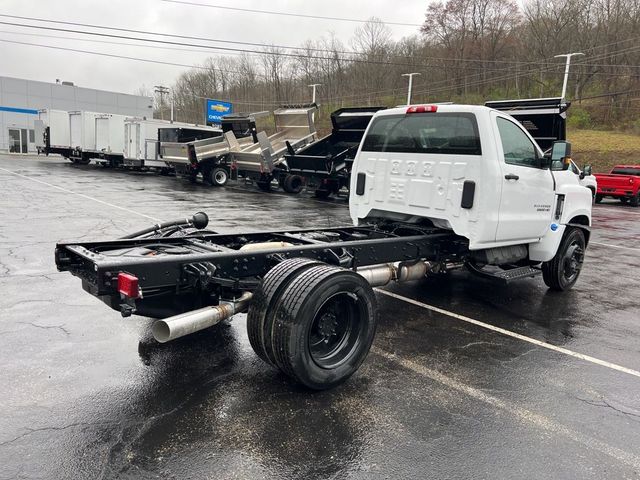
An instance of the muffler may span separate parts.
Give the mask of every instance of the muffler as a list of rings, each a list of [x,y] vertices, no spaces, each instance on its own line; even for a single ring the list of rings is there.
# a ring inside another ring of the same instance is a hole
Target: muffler
[[[387,285],[393,281],[402,282],[421,279],[433,268],[431,262],[420,261],[416,263],[410,264],[400,262],[377,265],[358,269],[357,273],[364,277],[372,287],[379,287]]]
[[[246,291],[240,298],[232,302],[222,302],[216,306],[211,306],[178,315],[161,320],[157,320],[152,327],[152,333],[155,339],[162,344],[184,336],[210,327],[230,317],[247,309],[252,299],[252,293]]]

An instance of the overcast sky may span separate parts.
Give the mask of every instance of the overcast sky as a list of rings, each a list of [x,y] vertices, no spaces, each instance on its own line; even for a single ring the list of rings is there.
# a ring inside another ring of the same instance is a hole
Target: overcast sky
[[[298,45],[307,39],[317,39],[332,32],[347,44],[359,23],[330,20],[311,19],[232,11],[164,2],[160,0],[1,0],[0,13],[141,30],[231,40],[287,45]],[[159,84],[170,85],[184,68],[22,45],[0,42],[0,75],[54,82],[58,79],[72,81],[81,86],[129,93],[133,93],[144,84],[149,87]],[[196,3],[326,16],[361,19],[376,16],[388,22],[421,24],[429,0],[272,0],[268,2],[256,0],[187,0]],[[165,48],[110,44],[105,42],[134,43],[127,40],[83,36],[65,32],[43,31],[0,24],[0,39],[108,53],[190,65],[203,62],[211,54],[207,52],[179,51],[181,47]],[[389,25],[395,39],[417,33],[417,27]],[[75,28],[0,17],[0,22],[38,24],[61,28]],[[93,41],[84,41],[80,39],[89,38]]]

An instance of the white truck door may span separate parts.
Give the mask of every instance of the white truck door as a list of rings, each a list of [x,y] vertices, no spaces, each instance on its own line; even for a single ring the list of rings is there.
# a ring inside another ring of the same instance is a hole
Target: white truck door
[[[502,168],[503,182],[496,239],[497,242],[510,242],[529,243],[537,240],[544,235],[551,222],[555,195],[553,177],[550,169],[539,167],[542,153],[533,140],[517,122],[493,112],[493,123],[496,133],[498,160]]]

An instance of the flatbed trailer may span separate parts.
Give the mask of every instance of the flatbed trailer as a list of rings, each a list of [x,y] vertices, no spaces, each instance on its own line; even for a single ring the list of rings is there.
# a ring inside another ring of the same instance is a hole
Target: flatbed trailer
[[[349,187],[351,167],[360,142],[371,119],[376,112],[387,107],[356,107],[339,109],[331,114],[332,132],[328,135],[311,144],[296,151],[287,152],[284,157],[288,168],[288,173],[282,182],[283,189],[289,193],[299,193],[305,185],[314,188],[316,197],[326,198],[333,194],[337,194],[341,189]]]

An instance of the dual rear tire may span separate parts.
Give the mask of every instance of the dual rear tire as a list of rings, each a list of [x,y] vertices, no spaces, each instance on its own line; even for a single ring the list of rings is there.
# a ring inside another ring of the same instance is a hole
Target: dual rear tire
[[[283,261],[266,274],[260,286],[254,293],[254,298],[248,313],[247,324],[249,339],[253,349],[262,360],[279,369],[289,377],[311,389],[320,390],[331,388],[348,379],[360,366],[367,356],[375,335],[376,319],[376,300],[372,289],[363,277],[354,272],[309,259],[297,258]]]
[[[223,167],[212,167],[214,168],[209,168],[203,171],[203,177],[206,183],[213,186],[225,186],[229,179],[229,174],[227,170]]]

